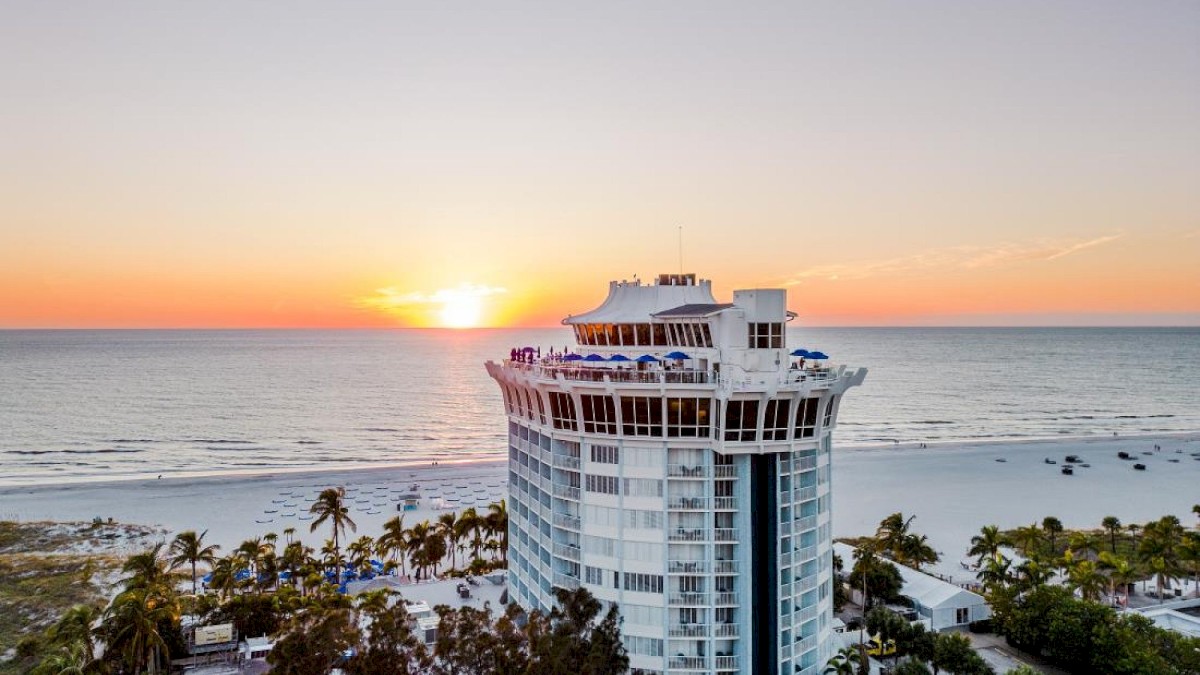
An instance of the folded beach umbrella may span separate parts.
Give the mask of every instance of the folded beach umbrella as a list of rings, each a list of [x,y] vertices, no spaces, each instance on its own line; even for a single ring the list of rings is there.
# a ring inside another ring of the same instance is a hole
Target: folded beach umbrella
[[[632,359],[621,354],[616,354],[612,356],[607,360],[614,362],[628,362]]]
[[[594,353],[590,354],[583,358],[584,361],[591,362],[602,362],[606,360],[603,356]]]
[[[636,358],[635,361],[643,363],[657,362],[659,359],[653,356],[648,354],[644,354]]]
[[[808,358],[816,360],[824,360],[830,358],[822,352],[819,351],[809,352]]]
[[[688,355],[679,351],[675,351],[665,354],[664,359],[682,360],[688,359],[692,358]]]
[[[805,358],[811,356],[811,352],[805,349],[801,348],[797,349],[789,354],[794,357],[800,357]]]

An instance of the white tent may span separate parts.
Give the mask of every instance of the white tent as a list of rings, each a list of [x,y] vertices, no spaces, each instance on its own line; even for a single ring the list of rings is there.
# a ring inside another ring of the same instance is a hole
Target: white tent
[[[989,618],[992,612],[982,596],[959,586],[900,564],[895,564],[904,582],[900,593],[911,601],[919,617],[928,620],[931,630],[939,631]],[[844,569],[849,570],[853,565],[853,548],[843,543],[834,543],[834,550],[843,560]]]

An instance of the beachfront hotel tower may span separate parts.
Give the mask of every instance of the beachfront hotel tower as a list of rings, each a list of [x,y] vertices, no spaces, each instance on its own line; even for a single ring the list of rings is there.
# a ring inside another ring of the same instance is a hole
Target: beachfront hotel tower
[[[554,604],[554,588],[586,588],[600,600],[617,604],[623,617],[622,631],[634,673],[708,673],[770,675],[820,672],[831,654],[831,577],[830,472],[831,438],[844,391],[862,382],[867,371],[791,356],[785,329],[794,315],[787,311],[785,290],[735,290],[731,302],[716,303],[709,282],[689,274],[662,275],[654,282],[611,282],[607,299],[595,310],[563,320],[574,331],[576,346],[566,352],[516,345],[504,360],[485,364],[502,391],[508,421],[509,483],[509,588],[511,599],[526,609],[547,609]]]

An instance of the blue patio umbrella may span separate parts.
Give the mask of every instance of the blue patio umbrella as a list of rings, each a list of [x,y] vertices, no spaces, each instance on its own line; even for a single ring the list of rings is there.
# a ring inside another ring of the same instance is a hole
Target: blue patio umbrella
[[[571,353],[566,355],[563,359],[565,361],[577,361],[582,360],[585,358],[580,355],[575,353]]]
[[[201,577],[201,581],[205,584],[210,584],[214,576],[211,572]]]
[[[616,362],[628,362],[632,359],[621,354],[615,354],[609,358],[609,361]]]
[[[830,358],[822,352],[818,351],[815,351],[808,354],[810,355],[807,357],[814,360],[824,360]]]
[[[643,363],[649,363],[656,362],[660,359],[648,354],[644,354],[636,358],[635,361]]]
[[[603,356],[594,353],[582,358],[583,360],[589,362],[602,362],[606,360]]]
[[[689,359],[692,358],[688,355],[679,351],[673,351],[664,355],[664,359],[681,360]]]
[[[805,349],[801,348],[797,349],[789,354],[794,357],[799,357],[806,358],[811,356],[811,352]]]

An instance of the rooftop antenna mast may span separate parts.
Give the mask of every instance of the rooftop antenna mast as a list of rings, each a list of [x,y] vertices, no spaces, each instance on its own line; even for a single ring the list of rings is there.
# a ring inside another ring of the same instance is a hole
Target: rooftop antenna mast
[[[683,247],[682,226],[678,226],[678,245],[679,267],[679,272],[682,276],[684,270],[683,263]]]

